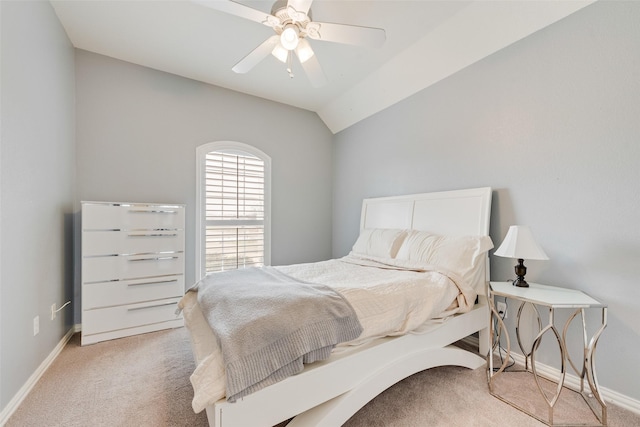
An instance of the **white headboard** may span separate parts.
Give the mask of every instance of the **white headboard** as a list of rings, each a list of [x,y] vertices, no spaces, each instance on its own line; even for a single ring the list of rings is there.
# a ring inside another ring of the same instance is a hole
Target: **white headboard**
[[[492,188],[488,187],[481,188],[387,197],[363,199],[360,229],[375,228],[412,229],[450,236],[489,236]],[[487,254],[484,270],[479,272],[477,283],[471,284],[482,294],[490,275],[489,258]]]
[[[360,228],[380,228],[413,229],[427,231],[437,234],[455,236],[480,235],[489,235],[491,200],[492,191],[490,187],[387,197],[363,199]]]

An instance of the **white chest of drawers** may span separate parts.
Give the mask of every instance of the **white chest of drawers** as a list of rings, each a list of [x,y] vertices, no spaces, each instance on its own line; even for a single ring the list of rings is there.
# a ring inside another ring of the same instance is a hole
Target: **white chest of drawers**
[[[183,326],[183,318],[175,314],[177,303],[184,293],[184,230],[185,218],[184,205],[165,205],[134,203],[82,202],[82,345],[158,330]]]

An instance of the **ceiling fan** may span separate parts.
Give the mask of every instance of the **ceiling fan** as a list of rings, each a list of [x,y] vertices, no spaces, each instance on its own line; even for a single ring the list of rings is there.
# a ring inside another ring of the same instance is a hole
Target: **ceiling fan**
[[[313,0],[278,0],[272,5],[271,15],[230,0],[193,0],[197,3],[227,13],[257,22],[273,28],[276,33],[261,44],[233,66],[232,70],[237,73],[246,73],[264,59],[271,54],[287,65],[289,76],[293,79],[292,59],[294,52],[297,57],[314,88],[326,84],[326,77],[307,39],[319,40],[368,47],[379,47],[387,40],[384,29],[341,24],[318,22],[312,21],[310,7]]]

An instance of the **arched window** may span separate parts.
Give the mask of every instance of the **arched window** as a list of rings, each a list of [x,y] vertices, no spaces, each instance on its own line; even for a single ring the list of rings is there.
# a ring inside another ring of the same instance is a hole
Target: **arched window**
[[[207,143],[197,148],[196,158],[197,164],[196,273],[196,279],[202,278],[208,273],[270,264],[270,157],[250,145],[229,141]]]

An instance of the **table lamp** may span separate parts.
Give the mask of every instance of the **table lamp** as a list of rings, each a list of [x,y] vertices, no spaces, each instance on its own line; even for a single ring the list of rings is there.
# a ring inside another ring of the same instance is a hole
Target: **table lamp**
[[[518,264],[514,267],[517,278],[513,283],[514,286],[523,287],[529,287],[528,283],[524,279],[527,269],[523,263],[524,259],[537,260],[548,260],[548,257],[540,246],[536,242],[529,227],[520,225],[510,226],[510,227],[504,240],[498,249],[494,253],[494,255],[502,257],[514,258],[518,260]]]

